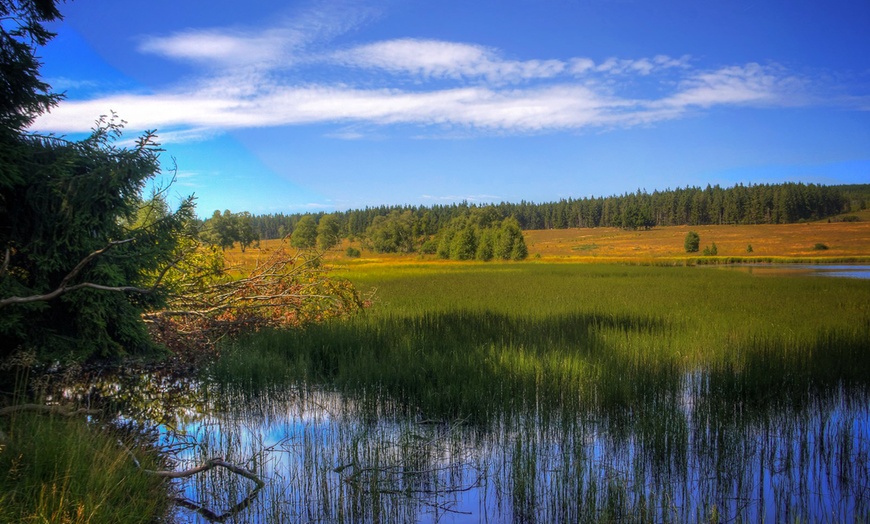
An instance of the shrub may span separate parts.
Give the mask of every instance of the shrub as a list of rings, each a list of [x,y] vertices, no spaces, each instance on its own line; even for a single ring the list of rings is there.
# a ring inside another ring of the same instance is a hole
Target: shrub
[[[436,254],[438,250],[438,242],[435,238],[430,238],[423,243],[419,251],[424,254]]]
[[[716,256],[718,253],[718,249],[715,243],[715,242],[711,244],[713,245],[712,246],[708,246],[704,248],[703,253],[704,256]]]
[[[685,238],[684,243],[685,251],[688,253],[694,253],[699,251],[700,237],[697,233],[693,231],[689,231]]]
[[[361,256],[361,252],[359,249],[352,247],[348,247],[345,253],[347,257],[352,258],[357,258]]]
[[[753,252],[753,248],[751,244],[748,244],[747,247],[746,251],[747,253],[751,253]]]
[[[813,250],[828,250],[829,248],[830,247],[823,243],[817,243],[813,246]]]

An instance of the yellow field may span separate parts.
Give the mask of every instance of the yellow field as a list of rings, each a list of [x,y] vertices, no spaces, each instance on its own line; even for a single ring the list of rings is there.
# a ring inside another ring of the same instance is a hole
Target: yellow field
[[[870,222],[838,223],[814,223],[779,225],[691,226],[662,227],[644,231],[630,231],[610,228],[528,231],[526,237],[530,255],[538,253],[544,258],[594,259],[599,258],[634,258],[647,259],[687,257],[683,245],[686,234],[691,230],[701,235],[701,249],[716,243],[719,257],[843,258],[870,256]],[[827,250],[814,249],[816,243],[828,246]],[[752,253],[748,252],[748,245],[752,245]]]
[[[730,258],[801,260],[823,262],[827,260],[870,262],[870,210],[860,213],[862,222],[829,222],[825,221],[800,224],[771,225],[680,226],[654,228],[650,230],[629,231],[615,228],[583,228],[524,231],[530,260],[577,262],[683,263],[701,258],[711,258],[723,261]],[[418,262],[454,264],[458,262],[441,261],[434,255],[412,255],[379,254],[363,249],[358,242],[345,242],[326,255],[331,262],[339,264],[388,263],[413,263]],[[226,252],[229,263],[251,266],[264,250],[272,250],[282,245],[280,240],[262,241],[259,249],[250,248],[244,254],[237,248]],[[715,243],[718,249],[718,257],[702,257],[702,253],[686,254],[683,245],[685,236],[690,230],[698,232],[701,239],[701,250]],[[349,245],[361,249],[362,257],[350,260],[343,253]],[[829,249],[815,249],[816,244],[825,244]],[[748,245],[752,245],[752,252],[748,252]]]

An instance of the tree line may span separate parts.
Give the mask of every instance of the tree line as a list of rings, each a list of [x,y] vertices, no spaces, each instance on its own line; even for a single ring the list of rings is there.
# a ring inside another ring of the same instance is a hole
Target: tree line
[[[684,225],[759,224],[780,224],[816,220],[865,209],[870,198],[870,184],[832,186],[796,183],[750,185],[690,187],[648,192],[642,190],[617,196],[568,199],[547,203],[521,202],[478,205],[464,202],[447,205],[421,206],[382,206],[331,213],[249,215],[250,228],[262,239],[282,238],[292,234],[301,222],[306,229],[310,245],[316,243],[318,225],[326,216],[333,237],[365,240],[377,251],[410,252],[455,226],[457,220],[467,220],[469,216],[484,211],[501,220],[514,217],[521,230],[554,229],[577,227],[615,227],[631,229]]]

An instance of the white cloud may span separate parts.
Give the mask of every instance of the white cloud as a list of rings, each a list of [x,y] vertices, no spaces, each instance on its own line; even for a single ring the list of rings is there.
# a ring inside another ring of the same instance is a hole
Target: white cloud
[[[681,82],[678,92],[658,102],[660,106],[683,107],[695,106],[703,108],[725,104],[736,105],[796,105],[802,103],[803,81],[793,76],[787,76],[779,67],[764,67],[754,63],[741,66],[731,66],[708,72],[697,73]]]
[[[393,73],[404,73],[429,78],[472,79],[483,78],[491,82],[512,82],[540,78],[551,78],[561,73],[567,64],[558,60],[542,60],[514,61],[501,59],[495,51],[481,46],[436,40],[425,40],[408,38],[372,43],[333,53],[331,58],[337,62],[352,67],[381,69]]]
[[[355,4],[335,2],[330,9],[314,8],[299,12],[293,17],[279,19],[271,28],[227,28],[191,29],[164,36],[151,35],[140,38],[138,50],[144,53],[151,53],[178,60],[195,62],[219,69],[236,69],[240,67],[289,67],[299,62],[307,47],[348,31],[374,16],[374,11]]]
[[[583,74],[595,68],[595,64],[594,61],[588,58],[572,58],[568,66],[568,70],[573,74],[578,75]]]
[[[280,56],[285,40],[281,35],[274,32],[260,35],[231,34],[224,31],[210,30],[180,32],[167,37],[152,37],[143,40],[139,47],[140,52],[159,54],[170,58],[188,60],[226,66],[276,61]]]
[[[572,83],[509,89],[481,86],[412,91],[389,88],[361,89],[339,85],[262,85],[239,96],[215,85],[195,91],[141,95],[124,95],[85,101],[67,101],[37,120],[34,128],[65,132],[83,131],[81,123],[93,121],[93,115],[113,110],[124,118],[131,129],[169,128],[170,132],[160,135],[162,141],[194,139],[207,133],[230,129],[328,123],[383,125],[398,124],[457,127],[513,133],[596,127],[630,126],[675,118],[691,108],[707,108],[718,105],[790,103],[783,96],[782,86],[791,83],[756,66],[750,65],[697,74],[681,83],[675,92],[663,98],[647,100],[621,97]],[[355,134],[340,138],[360,138]]]
[[[688,69],[690,58],[687,54],[677,60],[666,55],[658,55],[653,58],[623,59],[610,57],[596,66],[591,60],[577,59],[574,68],[576,73],[582,73],[590,71],[615,75],[625,75],[636,74],[644,76],[670,69],[677,68]]]
[[[158,129],[163,143],[198,140],[232,129],[330,123],[345,126],[331,135],[341,139],[360,139],[363,135],[352,128],[399,124],[432,127],[446,133],[469,130],[502,133],[530,133],[555,130],[632,126],[678,118],[689,110],[724,105],[782,105],[796,103],[803,84],[780,68],[749,64],[708,71],[693,70],[689,56],[675,58],[664,55],[634,59],[610,58],[598,63],[589,58],[505,60],[497,50],[473,44],[409,38],[370,43],[336,51],[312,49],[359,22],[359,15],[350,22],[313,11],[264,30],[195,30],[141,40],[140,50],[166,57],[210,64],[212,70],[188,83],[148,94],[122,93],[82,100],[67,100],[35,121],[34,129],[65,133],[88,131],[96,116],[114,110],[126,121],[130,130]],[[360,67],[410,77],[416,82],[409,89],[407,80],[379,77],[362,86],[351,83]],[[294,80],[289,70],[301,64],[316,69],[317,82],[305,84]],[[657,98],[638,98],[635,83],[656,83]]]

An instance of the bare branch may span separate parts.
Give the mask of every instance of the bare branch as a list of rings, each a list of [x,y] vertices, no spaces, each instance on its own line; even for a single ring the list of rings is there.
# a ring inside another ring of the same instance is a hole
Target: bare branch
[[[213,272],[193,270],[194,278],[175,286],[174,293],[169,296],[166,310],[147,312],[143,317],[158,340],[174,351],[189,356],[208,354],[218,340],[226,336],[269,327],[279,328],[298,325],[342,315],[361,308],[364,304],[349,282],[329,278],[327,269],[298,252],[292,253],[279,249],[258,260],[256,267],[243,273],[234,269],[225,269],[215,280]]]
[[[150,289],[146,289],[132,286],[109,286],[88,282],[72,285],[68,285],[89,263],[115,246],[126,244],[132,242],[134,238],[129,238],[121,241],[112,241],[105,247],[91,253],[80,261],[61,281],[57,288],[47,293],[22,297],[15,296],[0,299],[0,308],[14,304],[21,304],[51,300],[66,293],[80,289],[87,288],[113,292],[124,292],[147,293],[153,292],[160,280]],[[7,247],[5,260],[0,275],[7,270],[11,251]]]
[[[121,241],[110,241],[108,245],[105,247],[93,252],[80,261],[64,278],[57,289],[61,289],[65,287],[67,283],[77,276],[91,261],[104,253],[113,247],[120,245],[126,244],[133,241],[133,238],[129,238]]]
[[[208,458],[203,464],[181,471],[143,469],[140,463],[130,449],[123,442],[117,441],[130,456],[137,468],[145,473],[165,478],[174,479],[189,477],[216,467],[223,467],[236,474],[249,479],[255,483],[256,487],[241,501],[220,515],[217,514],[198,503],[183,497],[176,497],[175,502],[182,506],[195,511],[205,516],[207,520],[214,522],[221,522],[237,514],[248,506],[258,495],[260,491],[266,484],[262,479],[246,468],[227,462],[221,457]]]

